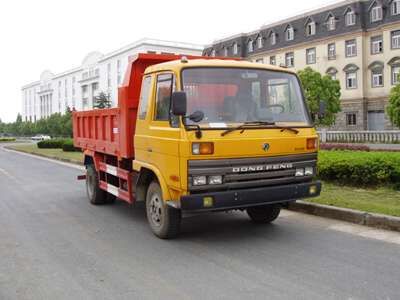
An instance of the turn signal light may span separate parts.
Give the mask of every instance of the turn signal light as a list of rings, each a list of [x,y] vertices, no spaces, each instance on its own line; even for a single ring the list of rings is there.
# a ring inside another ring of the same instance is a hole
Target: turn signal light
[[[308,138],[307,141],[307,150],[312,150],[317,149],[318,143],[318,142],[317,138]]]
[[[192,143],[192,154],[197,155],[210,155],[214,153],[214,144],[211,142],[202,142],[198,143]]]

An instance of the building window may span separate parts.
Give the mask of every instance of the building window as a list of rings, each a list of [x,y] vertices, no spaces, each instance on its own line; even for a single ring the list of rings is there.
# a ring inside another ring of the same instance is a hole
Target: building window
[[[314,22],[309,22],[306,27],[306,34],[307,36],[311,36],[316,34],[316,23]]]
[[[356,13],[355,15],[354,11],[351,10],[347,12],[345,16],[345,20],[346,26],[351,26],[356,24]]]
[[[372,73],[372,87],[374,88],[379,87],[383,87],[384,83],[383,82],[383,70],[381,69],[379,70],[373,70]]]
[[[253,52],[254,48],[253,50],[253,41],[251,40],[249,40],[247,46],[248,51],[249,53]]]
[[[224,56],[227,57],[228,55],[228,48],[226,47],[224,47]]]
[[[58,83],[58,97],[60,100],[61,96],[61,86],[62,84],[60,80]]]
[[[398,31],[392,31],[391,34],[391,48],[394,49],[399,49],[400,47],[400,30],[396,30]]]
[[[263,39],[260,35],[257,39],[257,45],[258,49],[261,49],[263,46]]]
[[[107,86],[108,90],[111,90],[111,63],[108,63],[107,66]]]
[[[270,39],[271,45],[275,45],[277,41],[277,36],[275,32],[272,32],[270,36]]]
[[[357,48],[356,41],[354,38],[353,40],[349,40],[345,42],[346,48],[346,57],[353,57],[357,55]]]
[[[331,31],[335,30],[336,28],[336,21],[335,17],[331,15],[328,19],[327,26],[328,30]]]
[[[65,97],[68,97],[68,91],[67,84],[68,86],[68,81],[66,78],[64,83],[65,93]]]
[[[276,56],[271,56],[270,59],[270,64],[272,65],[276,65]]]
[[[211,54],[211,55],[209,56],[214,57],[216,56],[216,52],[215,49],[212,49]]]
[[[356,113],[347,113],[346,116],[346,124],[349,126],[353,126],[357,124],[357,122]]]
[[[97,93],[99,86],[98,82],[94,82],[93,84],[92,82],[92,96],[93,98],[97,96]]]
[[[328,44],[328,58],[329,60],[333,60],[336,59],[336,47],[335,43],[332,43]]]
[[[262,58],[258,59],[256,59],[256,63],[264,63],[264,59]]]
[[[337,72],[338,72],[336,68],[334,67],[330,67],[326,72],[327,75],[331,77],[332,80],[336,80],[337,78]]]
[[[121,82],[121,61],[119,60],[117,60],[117,84],[119,85]]]
[[[76,80],[75,76],[73,77],[72,78],[72,94],[74,97],[75,93],[75,86]]]
[[[294,67],[294,52],[290,52],[285,54],[285,59],[286,67]]]
[[[316,48],[311,48],[306,50],[306,63],[309,64],[315,64],[316,62]]]
[[[392,15],[396,15],[400,14],[400,0],[393,0],[391,6],[391,13]]]
[[[376,6],[374,6],[371,10],[371,22],[376,22],[382,20],[383,14],[382,6],[378,5]]]
[[[371,54],[378,54],[383,52],[383,37],[381,36],[377,36],[375,37],[371,37]]]
[[[233,54],[236,55],[238,54],[238,44],[235,42],[233,45]]]
[[[399,78],[400,72],[400,65],[396,66],[392,66],[391,72],[392,76],[391,75],[392,79],[392,85],[396,85],[400,82]]]
[[[286,30],[286,39],[287,41],[291,41],[294,40],[294,31],[293,27],[289,26]]]
[[[86,107],[88,104],[88,87],[89,86],[86,85],[82,86],[82,103],[83,107]]]
[[[356,72],[350,72],[346,73],[346,88],[349,89],[356,89],[357,87],[357,76]]]

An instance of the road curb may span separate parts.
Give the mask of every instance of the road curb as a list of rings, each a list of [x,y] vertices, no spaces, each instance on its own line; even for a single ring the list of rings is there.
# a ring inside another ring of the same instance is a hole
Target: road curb
[[[305,213],[318,216],[344,221],[366,226],[395,231],[400,231],[400,217],[397,217],[379,214],[364,212],[351,209],[335,207],[326,205],[311,203],[299,200],[299,201],[291,203],[288,208],[293,211]]]
[[[81,166],[84,165],[82,164],[84,163],[73,160],[62,158],[51,156],[45,155],[38,153],[27,151],[22,150],[20,149],[16,149],[12,147],[8,146],[4,146],[2,147],[8,150],[24,153],[28,154],[45,158],[59,161],[73,164]]]

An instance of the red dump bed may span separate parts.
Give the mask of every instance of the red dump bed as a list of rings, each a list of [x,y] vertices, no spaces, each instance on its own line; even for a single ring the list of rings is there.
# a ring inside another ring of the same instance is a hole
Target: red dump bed
[[[148,66],[174,60],[178,60],[182,56],[172,55],[142,54],[138,54],[130,59],[122,87],[118,89],[118,108],[98,109],[89,111],[73,112],[73,127],[74,145],[85,150],[90,150],[107,154],[114,155],[120,158],[134,158],[134,136],[137,112],[143,73]],[[189,57],[190,58],[206,58],[204,57]]]

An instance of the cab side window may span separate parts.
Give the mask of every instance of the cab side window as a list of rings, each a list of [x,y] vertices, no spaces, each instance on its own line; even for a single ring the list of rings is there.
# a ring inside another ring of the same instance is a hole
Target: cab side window
[[[139,111],[138,116],[139,114],[139,119],[143,120],[146,118],[148,106],[150,90],[151,86],[151,76],[145,76],[147,77],[143,78],[142,84],[141,91],[139,106]]]
[[[157,76],[156,102],[155,120],[160,121],[169,121],[170,117],[170,109],[171,97],[173,90],[173,74],[162,74]]]

